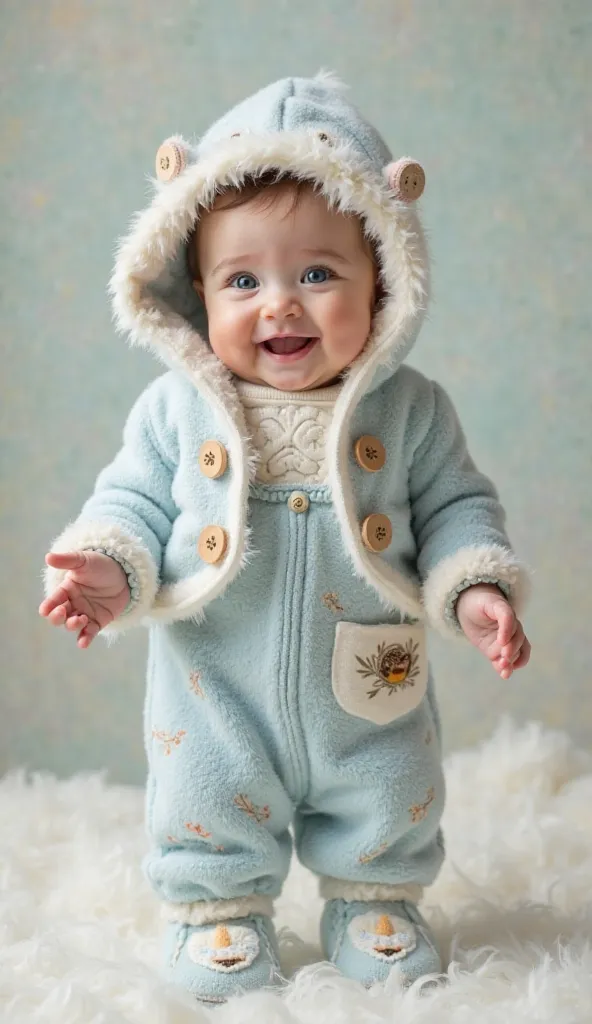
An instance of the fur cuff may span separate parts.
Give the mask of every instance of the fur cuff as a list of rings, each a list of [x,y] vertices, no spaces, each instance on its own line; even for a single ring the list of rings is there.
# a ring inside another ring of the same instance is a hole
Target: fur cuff
[[[80,521],[70,524],[51,546],[51,551],[62,552],[77,550],[96,550],[111,556],[121,564],[128,577],[131,593],[130,604],[123,615],[103,629],[99,634],[108,638],[122,633],[132,626],[139,624],[151,609],[158,587],[158,575],[157,568],[149,551],[138,538],[125,533],[119,526],[108,522]],[[47,566],[45,570],[45,592],[48,597],[62,582],[66,575],[66,571]]]
[[[349,881],[324,876],[320,880],[320,896],[326,900],[341,899],[347,901],[393,901],[408,900],[417,904],[422,899],[424,887],[416,883],[400,884],[374,883],[359,881]]]
[[[462,548],[453,555],[442,560],[428,575],[423,586],[423,602],[428,622],[443,635],[456,637],[463,636],[455,616],[454,607],[459,594],[470,586],[482,583],[496,584],[500,587],[517,613],[521,614],[528,595],[529,583],[527,572],[510,549],[497,545]]]
[[[196,926],[246,917],[253,914],[272,917],[274,912],[272,897],[257,894],[233,899],[223,899],[211,901],[202,901],[191,903],[163,903],[161,910],[162,917],[169,922],[180,923]]]

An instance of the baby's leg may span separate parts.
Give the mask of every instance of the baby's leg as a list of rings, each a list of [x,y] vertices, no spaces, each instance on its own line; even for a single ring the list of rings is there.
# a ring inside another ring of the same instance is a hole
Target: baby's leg
[[[166,956],[170,977],[206,1001],[219,1002],[235,992],[274,983],[279,977],[278,951],[271,919],[273,898],[280,892],[290,862],[291,842],[288,830],[293,808],[257,729],[239,698],[230,692],[222,672],[191,670],[166,632],[151,637],[150,679],[146,710],[146,738],[150,770],[147,791],[147,826],[153,845],[145,860],[146,875],[163,902],[163,916],[170,922],[166,943]]]
[[[325,952],[343,972],[368,984],[385,978],[395,963],[406,982],[442,967],[430,930],[416,909],[424,888],[435,879],[444,857],[440,821],[444,800],[444,786],[439,739],[439,725],[430,679],[427,693],[416,708],[385,724],[377,724],[347,712],[335,702],[329,723],[311,723],[311,735],[319,740],[310,744],[311,784],[307,803],[299,808],[296,818],[296,845],[301,861],[321,877],[321,892],[327,900],[322,927]]]

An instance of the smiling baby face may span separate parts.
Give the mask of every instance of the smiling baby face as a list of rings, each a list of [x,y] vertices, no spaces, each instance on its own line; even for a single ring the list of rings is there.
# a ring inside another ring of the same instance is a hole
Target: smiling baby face
[[[286,180],[244,193],[226,192],[201,217],[194,242],[195,287],[207,307],[210,343],[214,352],[233,373],[244,380],[282,390],[308,390],[332,383],[361,352],[369,335],[376,296],[377,269],[359,219],[330,209],[325,199],[310,185]]]

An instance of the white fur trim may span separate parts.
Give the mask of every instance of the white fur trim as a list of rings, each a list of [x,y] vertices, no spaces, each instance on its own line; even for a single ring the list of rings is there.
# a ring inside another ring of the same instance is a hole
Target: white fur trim
[[[141,621],[152,606],[158,588],[158,575],[157,568],[150,553],[137,537],[125,533],[118,525],[109,522],[84,521],[71,523],[53,543],[50,550],[59,553],[80,550],[102,550],[129,563],[137,577],[140,596],[129,612],[102,629],[100,635],[109,638],[124,632]],[[45,592],[47,597],[60,586],[67,574],[67,571],[45,566]]]
[[[407,900],[417,903],[422,899],[424,889],[422,885],[411,883],[404,885],[381,883],[368,883],[360,881],[353,882],[324,876],[320,880],[319,888],[321,897],[326,900],[341,899],[347,901],[396,901]]]
[[[443,560],[428,574],[423,587],[424,606],[429,623],[445,636],[463,637],[454,618],[449,611],[450,604],[463,584],[502,583],[508,588],[510,602],[518,614],[522,612],[530,589],[527,571],[510,550],[499,545],[465,547]]]
[[[212,901],[200,901],[192,903],[163,903],[161,910],[162,917],[169,922],[182,923],[195,926],[246,917],[253,914],[272,917],[274,912],[272,897],[257,894],[233,899],[224,899]]]
[[[423,618],[419,587],[412,581],[393,569],[380,555],[370,552],[361,542],[361,526],[357,519],[353,485],[349,469],[350,423],[357,405],[362,396],[377,365],[377,358],[367,357],[365,367],[357,375],[351,372],[336,403],[332,422],[327,436],[327,454],[328,480],[331,488],[335,511],[342,533],[344,544],[358,575],[372,585],[380,596],[386,611],[398,609],[405,614],[418,618]]]
[[[314,76],[315,80],[319,82],[326,87],[342,92],[348,90],[349,86],[340,79],[336,73],[330,70],[320,69],[318,73]]]
[[[358,574],[376,588],[387,610],[396,607],[408,614],[422,617],[418,586],[362,546],[348,466],[350,420],[379,366],[395,364],[407,346],[427,302],[427,258],[422,232],[415,212],[406,204],[397,200],[379,173],[369,169],[349,143],[339,139],[329,148],[312,131],[299,132],[253,133],[216,143],[174,180],[159,187],[151,207],[138,216],[132,234],[121,243],[110,287],[118,330],[128,333],[132,343],[152,348],[165,362],[184,371],[226,424],[229,434],[229,454],[234,470],[228,501],[230,513],[228,553],[221,566],[208,566],[193,578],[162,588],[151,616],[161,622],[201,616],[204,605],[223,592],[248,558],[246,531],[248,484],[257,460],[248,438],[243,412],[231,375],[189,323],[148,292],[149,284],[157,279],[175,253],[180,241],[188,237],[198,218],[198,208],[209,207],[222,186],[239,186],[248,174],[277,170],[315,181],[330,204],[341,211],[355,213],[364,219],[368,235],[377,241],[388,298],[375,319],[370,338],[362,354],[350,365],[327,440],[333,498],[345,545]]]

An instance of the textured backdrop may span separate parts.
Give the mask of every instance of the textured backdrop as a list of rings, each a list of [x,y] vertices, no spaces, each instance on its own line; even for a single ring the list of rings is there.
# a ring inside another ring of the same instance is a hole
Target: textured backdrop
[[[592,681],[589,666],[592,478],[591,463],[590,227],[592,10],[589,0],[322,0],[219,0],[205,3],[192,0],[3,0],[0,13],[1,158],[2,429],[0,771],[19,763],[63,773],[106,765],[115,780],[142,781],[144,774],[141,729],[145,636],[140,631],[109,648],[98,640],[87,653],[37,617],[45,547],[77,513],[97,473],[118,447],[125,416],[137,394],[160,369],[146,353],[128,351],[112,330],[106,290],[116,238],[146,201],[156,148],[168,134],[197,135],[230,104],[274,78],[331,68],[350,84],[355,103],[373,119],[397,153],[415,155],[427,170],[427,185],[422,207],[433,259],[433,304],[411,361],[447,387],[458,407],[476,460],[499,484],[516,549],[533,568],[534,594],[526,620],[535,651],[529,668],[503,683],[472,648],[432,640],[448,750],[488,734],[502,711],[567,729],[581,745],[592,742]]]

